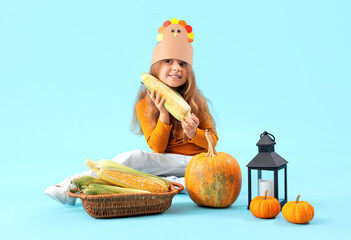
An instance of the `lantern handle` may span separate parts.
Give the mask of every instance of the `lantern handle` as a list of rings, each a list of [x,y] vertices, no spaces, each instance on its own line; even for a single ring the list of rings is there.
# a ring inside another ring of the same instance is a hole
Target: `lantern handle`
[[[264,131],[260,136],[261,139],[263,135],[268,135],[272,137],[274,142],[275,140],[275,139],[274,135],[271,134],[266,131]]]

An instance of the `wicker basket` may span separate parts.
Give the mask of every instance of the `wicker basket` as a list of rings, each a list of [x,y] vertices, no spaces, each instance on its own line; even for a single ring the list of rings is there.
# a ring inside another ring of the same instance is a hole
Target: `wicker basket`
[[[170,191],[165,193],[154,193],[132,194],[125,193],[125,194],[96,195],[85,195],[84,193],[76,194],[69,192],[69,196],[75,198],[80,198],[82,202],[84,208],[89,215],[95,218],[107,218],[124,217],[137,215],[152,214],[160,213],[168,209],[171,205],[173,197],[184,189],[184,186],[181,184],[172,182]],[[176,188],[175,186],[180,187]]]

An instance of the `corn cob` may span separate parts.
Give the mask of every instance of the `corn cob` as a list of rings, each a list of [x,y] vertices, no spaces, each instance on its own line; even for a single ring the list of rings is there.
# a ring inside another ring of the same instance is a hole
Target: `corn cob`
[[[71,192],[77,193],[75,192],[80,192],[82,191],[84,187],[88,186],[91,184],[109,185],[113,185],[110,183],[95,177],[91,176],[82,176],[77,178],[76,178],[71,181],[71,183],[76,187],[73,189],[71,189]]]
[[[104,159],[96,162],[92,160],[88,159],[86,162],[86,164],[90,169],[96,173],[99,178],[118,186],[129,188],[144,190],[152,192],[167,192],[170,186],[170,182],[159,177],[136,170],[110,160]]]
[[[90,184],[89,186],[85,186],[83,192],[84,194],[89,195],[111,194],[131,193],[150,193],[149,191],[139,190],[140,189],[125,188],[116,186],[112,186],[99,184]]]
[[[142,82],[149,91],[155,90],[157,92],[161,93],[162,97],[165,99],[164,106],[168,112],[174,116],[179,121],[189,116],[191,112],[191,109],[188,103],[184,100],[180,94],[163,83],[163,82],[151,75],[144,72],[141,76]]]

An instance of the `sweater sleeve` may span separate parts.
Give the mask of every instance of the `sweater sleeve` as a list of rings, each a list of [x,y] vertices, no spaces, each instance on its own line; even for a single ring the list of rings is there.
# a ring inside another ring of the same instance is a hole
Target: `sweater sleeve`
[[[209,132],[211,136],[215,146],[217,145],[218,139],[217,133],[213,122],[211,119],[204,116],[198,120],[200,120],[200,123],[198,128],[197,128],[195,136],[191,139],[189,139],[189,142],[193,143],[205,149],[208,149],[208,144],[207,140],[205,136],[205,130],[207,129]],[[204,99],[203,102],[203,103],[207,105]]]
[[[207,140],[205,136],[205,130],[203,129],[197,128],[197,130],[195,136],[191,139],[189,139],[189,142],[193,143],[203,148],[208,150],[208,144]],[[215,131],[212,131],[214,130],[210,128],[206,128],[210,133],[211,136],[214,143],[214,145],[215,147],[218,141],[218,137]]]
[[[153,128],[150,127],[150,120],[145,115],[146,103],[145,99],[142,99],[136,106],[136,111],[140,124],[142,130],[148,145],[154,152],[161,153],[165,152],[166,149],[169,141],[170,133],[173,125],[169,125],[165,124],[159,120],[157,122],[156,126]]]

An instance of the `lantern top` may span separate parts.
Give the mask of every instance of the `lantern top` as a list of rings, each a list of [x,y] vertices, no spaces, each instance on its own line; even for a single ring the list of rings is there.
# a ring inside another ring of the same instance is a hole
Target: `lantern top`
[[[276,144],[275,139],[275,137],[271,134],[265,131],[260,135],[260,139],[256,145],[259,147],[259,152],[252,160],[252,161],[247,164],[247,167],[251,168],[260,169],[272,169],[279,168],[289,163],[274,151],[274,145]]]
[[[258,141],[256,145],[259,146],[265,146],[274,145],[276,144],[275,139],[275,137],[271,134],[266,131],[264,131],[260,136],[260,140]]]
[[[279,168],[287,164],[288,162],[275,152],[267,152],[263,153],[259,153],[253,158],[251,162],[248,163],[246,167],[257,169],[270,169]]]

